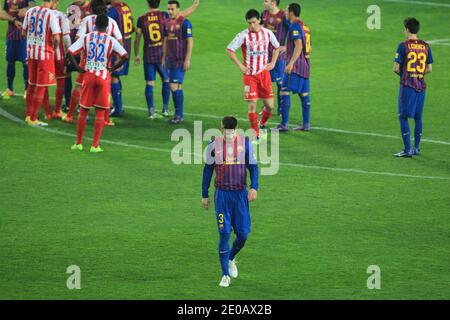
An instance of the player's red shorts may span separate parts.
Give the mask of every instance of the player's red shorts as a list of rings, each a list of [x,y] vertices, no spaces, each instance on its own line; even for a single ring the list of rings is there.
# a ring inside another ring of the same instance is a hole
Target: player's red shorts
[[[81,86],[83,85],[84,75],[86,74],[78,73],[78,75],[75,82],[76,84]]]
[[[55,59],[55,67],[56,79],[66,78],[66,64],[64,59],[60,60],[59,61]]]
[[[36,60],[30,59],[28,60],[29,76],[29,84],[37,86],[51,86],[56,85],[55,65],[53,55],[51,55],[49,60]]]
[[[110,109],[110,92],[111,82],[110,78],[104,80],[100,77],[95,76],[95,74],[89,72],[85,72],[83,76],[83,83],[81,91],[81,95],[80,106],[87,108],[96,107],[106,109]]]
[[[271,76],[269,71],[265,70],[257,75],[244,75],[243,79],[244,81],[244,88],[245,100],[270,99],[274,97]]]

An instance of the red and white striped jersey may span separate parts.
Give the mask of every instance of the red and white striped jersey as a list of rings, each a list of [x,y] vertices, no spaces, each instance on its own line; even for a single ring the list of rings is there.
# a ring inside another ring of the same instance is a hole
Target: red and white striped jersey
[[[51,54],[54,54],[53,43],[53,35],[61,35],[61,29],[58,23],[58,20],[53,10],[45,7],[38,6],[30,9],[26,12],[23,24],[23,29],[27,36],[27,58],[33,60],[49,60]]]
[[[79,66],[88,72],[92,73],[96,76],[106,80],[110,78],[110,74],[107,68],[110,66],[112,56],[115,54],[121,57],[127,56],[127,52],[123,47],[115,38],[103,32],[99,32],[95,31],[87,34],[83,37],[78,39],[68,50],[71,54],[76,55],[82,52],[85,59],[82,60]]]
[[[97,15],[92,15],[85,17],[82,21],[76,37],[77,37],[77,39],[82,37],[88,33],[96,31],[96,26],[95,24]],[[122,41],[123,37],[118,26],[117,22],[113,19],[109,17],[108,18],[109,22],[106,31],[107,34],[114,37],[117,41]]]
[[[70,25],[68,17],[62,12],[57,10],[54,10],[56,16],[58,21],[58,25],[60,26],[62,34],[62,37],[67,39],[66,41],[70,44]],[[65,59],[65,55],[64,42],[62,38],[60,42],[59,48],[56,49],[55,54],[55,59],[56,61],[60,61]]]
[[[239,33],[227,47],[229,51],[235,52],[241,47],[244,59],[244,64],[246,67],[250,66],[250,74],[255,75],[261,73],[270,62],[269,59],[269,44],[272,44],[273,48],[279,48],[280,45],[274,33],[268,29],[262,27],[259,32],[252,32],[248,29],[245,30]]]

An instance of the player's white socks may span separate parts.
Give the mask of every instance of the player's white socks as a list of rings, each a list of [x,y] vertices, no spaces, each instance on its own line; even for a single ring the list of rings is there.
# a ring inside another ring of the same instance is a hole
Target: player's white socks
[[[238,270],[236,264],[235,259],[231,260],[229,260],[228,270],[231,277],[233,278],[237,278],[238,276]]]
[[[225,275],[223,276],[222,277],[221,282],[219,284],[220,287],[229,287],[229,286],[231,282],[231,280],[230,276]]]

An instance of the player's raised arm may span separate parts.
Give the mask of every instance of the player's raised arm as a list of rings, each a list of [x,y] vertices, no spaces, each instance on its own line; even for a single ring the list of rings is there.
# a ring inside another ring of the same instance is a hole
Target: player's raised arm
[[[194,0],[192,6],[187,9],[180,12],[180,15],[184,17],[187,17],[193,14],[196,10],[198,6],[200,1],[198,0]]]

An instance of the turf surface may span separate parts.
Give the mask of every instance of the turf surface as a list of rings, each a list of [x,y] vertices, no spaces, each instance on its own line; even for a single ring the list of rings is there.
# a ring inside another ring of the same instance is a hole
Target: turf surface
[[[425,108],[423,154],[415,159],[395,159],[390,155],[402,148],[396,115],[397,107],[398,79],[391,71],[395,49],[403,39],[402,22],[406,16],[416,16],[422,23],[421,39],[431,40],[448,38],[450,1],[439,0],[448,7],[367,0],[321,1],[304,0],[303,20],[311,27],[314,49],[312,56],[312,124],[317,128],[308,134],[291,132],[280,137],[280,170],[276,176],[261,176],[258,200],[251,205],[252,229],[247,245],[238,257],[239,277],[228,289],[219,289],[220,272],[217,251],[217,235],[214,211],[205,211],[200,207],[202,165],[172,165],[169,151],[177,144],[169,139],[174,128],[162,120],[147,120],[142,67],[132,65],[129,76],[125,78],[123,95],[126,114],[114,128],[106,128],[103,135],[104,154],[74,153],[68,149],[74,140],[75,126],[52,120],[48,131],[28,127],[10,119],[23,118],[24,100],[19,96],[7,101],[0,99],[0,106],[10,117],[0,116],[0,299],[365,299],[448,299],[450,271],[450,195],[450,132],[448,128],[448,84],[450,80],[450,46],[433,44],[434,72],[428,78],[429,87]],[[218,127],[221,115],[232,114],[247,118],[239,71],[226,56],[224,49],[237,32],[245,28],[244,13],[250,7],[262,8],[262,1],[203,0],[192,20],[195,41],[192,68],[186,75],[185,94],[186,122],[181,126],[192,131],[194,120],[203,121],[203,129]],[[65,269],[70,265],[80,265],[82,290],[67,290]],[[382,30],[368,30],[366,9],[371,3],[381,6]],[[367,290],[368,265],[380,265],[382,290]],[[136,20],[145,10],[144,2],[129,1]],[[300,118],[299,100],[293,96],[292,125]],[[16,92],[24,92],[17,65]],[[6,77],[1,76],[0,88],[6,88]],[[85,134],[92,138],[92,120]],[[1,22],[0,34],[5,34],[6,24]],[[4,75],[6,64],[1,62],[0,74]],[[247,121],[241,121],[241,127],[248,128]],[[183,0],[185,8],[191,1]],[[157,106],[162,102],[156,95]]]

